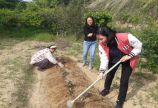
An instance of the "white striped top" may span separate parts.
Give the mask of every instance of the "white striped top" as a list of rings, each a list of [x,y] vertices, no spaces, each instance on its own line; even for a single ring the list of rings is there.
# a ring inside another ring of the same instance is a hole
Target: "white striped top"
[[[39,62],[45,59],[48,59],[51,63],[56,64],[57,64],[57,60],[56,59],[53,55],[49,49],[50,48],[46,48],[44,49],[39,51],[34,54],[33,55],[31,59],[31,60],[30,64],[34,64]]]

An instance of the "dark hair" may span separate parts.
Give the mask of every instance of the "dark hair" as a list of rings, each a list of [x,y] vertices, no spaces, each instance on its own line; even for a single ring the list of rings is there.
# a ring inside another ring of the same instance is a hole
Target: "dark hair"
[[[87,19],[90,18],[93,20],[92,26],[93,26],[97,25],[95,23],[94,17],[93,16],[89,16],[86,18],[85,25],[87,28],[89,26],[87,22]]]
[[[107,37],[107,45],[108,45],[113,41],[115,40],[116,34],[117,32],[116,31],[111,29],[112,28],[106,27],[100,27],[97,32],[97,34],[100,34],[106,37]]]

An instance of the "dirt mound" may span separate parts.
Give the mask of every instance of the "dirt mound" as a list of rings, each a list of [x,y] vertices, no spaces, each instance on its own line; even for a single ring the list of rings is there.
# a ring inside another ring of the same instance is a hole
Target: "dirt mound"
[[[32,98],[32,101],[36,101],[38,100],[40,102],[32,102],[32,106],[32,108],[66,108],[66,104],[67,100],[72,99],[73,99],[91,83],[86,79],[88,79],[86,76],[77,66],[75,62],[68,58],[65,58],[61,61],[65,63],[65,69],[61,69],[57,66],[55,66],[48,70],[43,72],[39,72],[36,74],[40,74],[38,78],[39,82],[39,87],[36,87],[35,93]],[[73,108],[112,108],[112,103],[111,103],[104,97],[99,96],[98,91],[94,88],[92,88],[88,93],[83,96],[75,103]],[[37,103],[39,105],[33,105],[33,104]]]

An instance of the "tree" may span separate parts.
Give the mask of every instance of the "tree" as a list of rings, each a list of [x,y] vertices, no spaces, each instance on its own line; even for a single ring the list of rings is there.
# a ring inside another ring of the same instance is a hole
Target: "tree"
[[[150,69],[153,73],[157,73],[158,75],[158,70],[157,72],[158,68],[158,27],[153,26],[149,26],[151,27],[148,27],[142,30],[140,34],[141,38],[141,39],[143,42],[143,55],[147,60],[146,64],[145,62],[145,67],[149,67],[147,68]]]
[[[67,14],[68,18],[67,16],[67,22],[69,25],[68,26],[70,29],[69,30],[74,33],[75,33],[79,34],[77,33],[81,32],[82,28],[82,24],[83,12],[83,6],[82,1],[78,0],[73,0],[75,1],[71,1],[71,2],[67,8],[67,12],[68,16]]]
[[[0,0],[0,8],[5,8],[12,9],[16,8],[17,3],[21,2],[19,1],[21,0]]]
[[[86,18],[88,16],[93,16],[97,24],[97,25],[102,26],[107,26],[108,23],[112,21],[112,14],[111,16],[108,12],[102,11],[94,11],[86,13],[84,17]]]

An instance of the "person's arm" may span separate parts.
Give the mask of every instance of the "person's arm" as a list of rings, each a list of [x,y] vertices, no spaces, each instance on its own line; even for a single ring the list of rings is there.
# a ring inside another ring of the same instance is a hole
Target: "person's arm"
[[[84,34],[86,37],[89,33],[86,26],[85,28],[84,26]]]
[[[96,37],[97,32],[98,28],[97,24],[94,29],[92,37]]]
[[[45,54],[45,56],[51,63],[55,64],[59,63],[58,62],[54,56],[52,55],[50,51],[47,51]]]
[[[142,49],[142,42],[139,41],[136,37],[131,34],[128,34],[128,37],[129,43],[133,48],[133,49],[129,54],[122,57],[121,60],[123,62],[124,62],[140,54]]]
[[[85,25],[84,29],[84,33],[85,37],[92,37],[93,35],[93,33],[90,33],[87,27]]]
[[[128,34],[129,43],[133,48],[133,49],[130,53],[129,55],[131,58],[140,54],[142,49],[142,42],[139,41],[136,37],[131,34]]]
[[[54,57],[50,51],[49,50],[46,54],[45,52],[45,56],[51,63],[56,64],[62,68],[65,66],[60,62],[57,61],[55,57]]]
[[[65,66],[60,62],[59,63],[53,55],[52,55],[50,51],[48,51],[45,55],[45,56],[51,63],[56,64],[62,68]]]
[[[108,62],[109,62],[107,54],[106,54],[101,45],[99,45],[99,52],[100,62],[100,66],[99,71],[103,73],[108,69]]]
[[[99,51],[100,63],[99,74],[98,78],[101,79],[105,78],[104,77],[104,74],[105,72],[108,68],[108,62],[109,62],[107,54],[106,54],[101,45],[99,45]]]

